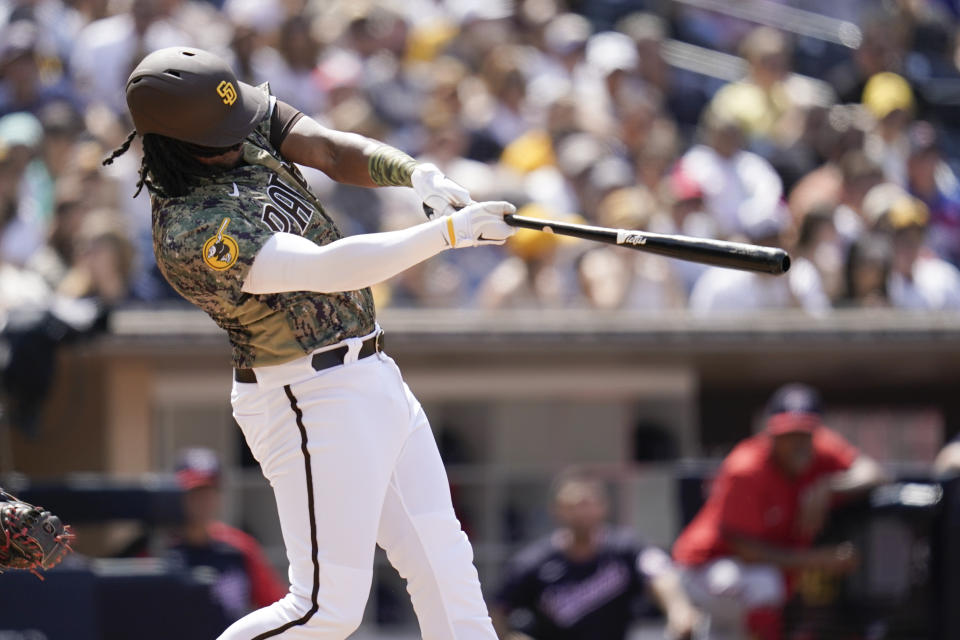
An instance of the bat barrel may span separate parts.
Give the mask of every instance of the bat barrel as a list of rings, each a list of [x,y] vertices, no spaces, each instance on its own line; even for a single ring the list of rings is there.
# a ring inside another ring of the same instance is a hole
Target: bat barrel
[[[790,257],[784,249],[725,241],[616,229],[545,220],[508,214],[503,219],[512,226],[553,233],[632,248],[638,250],[674,258],[722,267],[779,275],[784,273],[790,268]]]
[[[709,239],[622,230],[619,232],[617,244],[660,255],[722,267],[778,275],[785,273],[790,268],[790,255],[780,248]]]

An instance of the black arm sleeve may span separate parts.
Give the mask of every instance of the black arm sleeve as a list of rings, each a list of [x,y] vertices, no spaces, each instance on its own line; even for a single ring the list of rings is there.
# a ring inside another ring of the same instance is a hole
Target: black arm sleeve
[[[271,117],[270,130],[270,142],[274,149],[279,150],[284,140],[296,122],[305,115],[302,112],[281,100],[277,100]]]

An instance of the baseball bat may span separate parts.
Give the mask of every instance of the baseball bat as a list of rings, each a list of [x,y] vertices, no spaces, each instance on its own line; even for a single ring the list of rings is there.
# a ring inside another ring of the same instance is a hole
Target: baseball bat
[[[778,275],[786,273],[790,266],[790,256],[784,249],[735,242],[632,230],[609,228],[547,220],[508,214],[504,216],[505,222],[512,226],[568,236],[615,245],[674,258],[722,267]]]

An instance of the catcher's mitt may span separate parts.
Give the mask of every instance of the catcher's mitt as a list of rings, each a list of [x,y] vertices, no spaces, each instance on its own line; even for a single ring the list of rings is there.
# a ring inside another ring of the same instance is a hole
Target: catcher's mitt
[[[50,512],[20,500],[0,489],[0,572],[7,569],[29,570],[42,579],[37,570],[42,569],[50,569],[56,565],[71,551],[70,542],[74,539],[74,535],[68,525],[63,525],[58,517]]]

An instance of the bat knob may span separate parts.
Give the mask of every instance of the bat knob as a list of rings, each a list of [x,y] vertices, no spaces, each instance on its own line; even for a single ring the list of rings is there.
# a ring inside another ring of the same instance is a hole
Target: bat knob
[[[783,250],[779,250],[776,255],[776,259],[774,263],[772,272],[776,275],[784,274],[788,271],[791,265],[791,259],[788,253]]]

